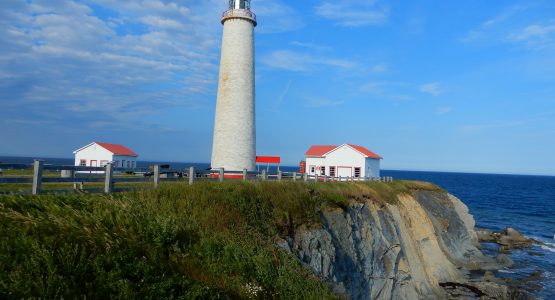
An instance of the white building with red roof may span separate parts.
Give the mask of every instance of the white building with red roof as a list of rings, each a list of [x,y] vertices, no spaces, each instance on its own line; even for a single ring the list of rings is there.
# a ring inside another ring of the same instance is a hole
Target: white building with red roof
[[[311,175],[338,177],[373,178],[380,177],[380,161],[382,157],[364,147],[350,144],[344,144],[339,146],[331,145],[317,145],[311,146],[305,154],[306,162],[306,173]]]
[[[128,169],[136,168],[138,154],[123,145],[98,142],[93,142],[85,146],[74,151],[75,159],[75,165],[78,166],[102,167],[109,163],[112,163],[114,167],[123,168],[130,168]]]

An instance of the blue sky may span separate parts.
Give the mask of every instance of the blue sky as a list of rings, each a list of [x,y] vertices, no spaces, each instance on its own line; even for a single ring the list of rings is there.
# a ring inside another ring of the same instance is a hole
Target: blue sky
[[[551,1],[455,1],[307,0],[301,1],[253,0],[252,7],[260,22],[256,32],[257,149],[259,155],[281,155],[286,164],[296,165],[310,145],[351,143],[365,146],[384,157],[382,166],[386,169],[459,171],[555,175],[555,3]],[[227,0],[183,1],[64,0],[36,1],[2,0],[0,7],[0,155],[71,157],[73,150],[94,140],[124,144],[138,152],[143,160],[208,162],[210,157],[221,35],[220,15],[226,8]]]

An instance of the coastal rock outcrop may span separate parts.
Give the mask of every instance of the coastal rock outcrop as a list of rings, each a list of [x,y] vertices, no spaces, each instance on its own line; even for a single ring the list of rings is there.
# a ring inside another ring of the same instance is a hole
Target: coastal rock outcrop
[[[489,230],[482,229],[476,231],[478,236],[479,241],[484,242],[495,243],[499,245],[501,252],[508,252],[515,249],[526,249],[530,248],[535,244],[541,244],[541,242],[531,239],[524,237],[521,233],[516,230],[512,228],[508,227],[501,232],[493,232]]]
[[[415,191],[411,194],[400,194],[395,204],[373,199],[364,199],[352,200],[347,210],[339,208],[322,212],[322,226],[315,228],[304,226],[297,229],[294,235],[281,248],[287,248],[318,275],[331,283],[337,293],[351,299],[437,299],[454,298],[459,294],[472,298],[508,298],[507,288],[492,282],[473,283],[469,278],[470,270],[488,270],[498,268],[507,261],[497,261],[493,258],[483,255],[478,248],[478,237],[474,229],[474,220],[463,203],[453,196],[443,192]]]

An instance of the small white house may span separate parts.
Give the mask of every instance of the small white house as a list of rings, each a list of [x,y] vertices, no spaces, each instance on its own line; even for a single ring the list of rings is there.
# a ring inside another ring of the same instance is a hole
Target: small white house
[[[317,175],[321,176],[325,175],[333,177],[340,177],[371,178],[380,177],[380,161],[382,157],[367,149],[361,146],[349,144],[344,144],[339,146],[325,145],[314,145],[305,153],[306,161],[306,172],[310,175]]]
[[[98,142],[93,142],[85,146],[74,151],[75,159],[75,166],[102,167],[111,162],[114,167],[131,169],[136,168],[138,154],[126,147],[121,145]]]

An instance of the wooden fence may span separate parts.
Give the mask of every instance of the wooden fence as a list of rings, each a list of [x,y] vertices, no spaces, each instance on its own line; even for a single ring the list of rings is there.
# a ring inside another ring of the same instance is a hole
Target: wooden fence
[[[3,184],[32,184],[30,193],[35,195],[41,193],[43,183],[73,183],[73,190],[82,190],[85,183],[103,183],[103,190],[87,190],[91,192],[98,192],[109,193],[130,189],[115,189],[119,183],[143,183],[150,182],[154,188],[158,187],[162,181],[187,181],[191,185],[198,181],[213,181],[236,180],[250,181],[254,180],[265,181],[309,181],[324,182],[345,181],[349,182],[362,181],[376,181],[389,182],[394,181],[392,177],[369,178],[355,177],[336,177],[313,175],[295,172],[286,172],[268,173],[264,170],[260,171],[227,171],[222,168],[217,170],[196,170],[192,166],[185,172],[181,170],[162,169],[159,164],[152,166],[152,171],[142,176],[114,176],[115,172],[126,173],[129,169],[114,168],[110,163],[103,167],[71,166],[44,165],[43,161],[37,159],[32,165],[32,177],[12,176],[0,176],[0,191]],[[0,169],[26,168],[30,165],[0,164]],[[45,170],[61,172],[62,177],[42,177]],[[49,190],[49,192],[67,192],[67,190]]]

